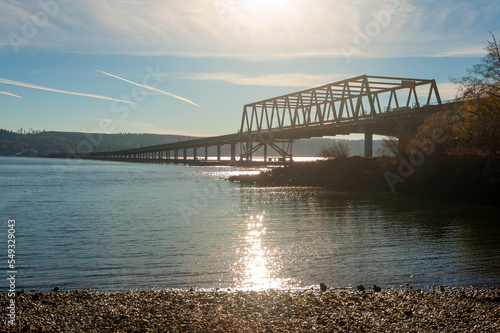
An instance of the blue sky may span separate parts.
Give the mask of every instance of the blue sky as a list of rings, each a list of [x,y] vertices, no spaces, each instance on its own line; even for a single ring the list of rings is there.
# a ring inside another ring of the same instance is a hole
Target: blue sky
[[[116,133],[121,132],[201,135],[215,135],[233,133],[239,129],[243,104],[362,74],[436,79],[443,99],[452,99],[456,92],[449,78],[461,76],[484,56],[485,41],[491,40],[490,30],[500,39],[500,5],[499,1],[361,0],[342,1],[324,0],[197,0],[185,1],[163,0],[40,0],[34,1],[0,0],[0,128],[15,130],[21,127],[35,129]]]

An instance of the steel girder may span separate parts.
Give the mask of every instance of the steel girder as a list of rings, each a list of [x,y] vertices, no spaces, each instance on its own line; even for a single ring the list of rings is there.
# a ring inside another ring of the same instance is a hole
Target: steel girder
[[[231,158],[235,159],[235,147],[239,142],[242,158],[251,159],[253,154],[263,147],[266,153],[269,146],[285,159],[292,159],[292,146],[293,140],[315,136],[346,134],[357,132],[371,124],[370,132],[386,135],[394,135],[399,120],[435,112],[440,107],[427,105],[434,104],[442,106],[441,100],[435,80],[362,75],[348,79],[245,105],[243,111],[240,131],[234,134],[175,142],[167,144],[110,152],[94,152],[85,154],[84,158],[107,159],[133,155],[137,158],[143,158],[159,151],[173,151],[175,161],[178,157],[179,151],[204,147],[219,146],[231,143]]]
[[[285,131],[313,128],[317,129],[333,127],[338,128],[344,123],[369,119],[376,119],[378,115],[387,115],[394,111],[400,111],[412,108],[418,112],[418,108],[432,103],[442,105],[441,100],[435,80],[361,75],[356,77],[253,103],[244,106],[240,132],[241,137],[251,137],[259,133],[277,133]]]

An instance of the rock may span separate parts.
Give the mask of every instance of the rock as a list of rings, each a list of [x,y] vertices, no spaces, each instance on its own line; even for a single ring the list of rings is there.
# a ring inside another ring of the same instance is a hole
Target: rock
[[[320,289],[323,293],[324,292],[328,289],[326,285],[322,283],[320,283]]]
[[[365,289],[365,288],[362,284],[358,284],[357,286],[357,290],[360,291],[364,291]]]
[[[57,286],[53,288],[53,292],[57,293],[58,291],[59,293],[60,288]]]
[[[374,285],[373,288],[374,292],[381,292],[382,289],[380,289],[382,288],[376,285]]]

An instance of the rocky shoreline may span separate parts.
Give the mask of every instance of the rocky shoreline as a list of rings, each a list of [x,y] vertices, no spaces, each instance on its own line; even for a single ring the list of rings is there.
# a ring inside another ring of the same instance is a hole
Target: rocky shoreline
[[[10,332],[206,332],[414,332],[500,332],[500,289],[483,290],[443,288],[427,291],[408,289],[401,290],[389,289],[380,292],[344,290],[268,290],[264,291],[192,290],[159,290],[109,293],[81,291],[41,293],[19,291],[16,296],[16,326],[8,325],[6,310],[9,303],[8,293],[1,294],[2,322],[0,330]]]

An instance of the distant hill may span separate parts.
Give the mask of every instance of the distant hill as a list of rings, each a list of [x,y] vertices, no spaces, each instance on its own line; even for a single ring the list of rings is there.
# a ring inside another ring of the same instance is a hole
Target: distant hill
[[[99,151],[110,151],[168,143],[183,140],[188,140],[195,137],[175,135],[143,134],[110,134],[67,132],[61,132],[47,131],[22,134],[6,130],[0,129],[0,156],[13,156],[17,155],[30,156],[42,156],[45,154],[67,152],[85,152],[94,150]]]
[[[119,134],[82,133],[78,132],[34,131],[27,133],[21,133],[0,129],[0,156],[43,156],[50,153],[101,151],[112,151],[163,144],[168,143],[193,139],[197,137],[175,135],[147,134],[133,134],[129,133]],[[295,141],[293,148],[293,155],[297,157],[301,156],[306,157],[311,157],[318,156],[319,151],[324,147],[330,145],[336,139],[326,138],[313,138]],[[349,145],[351,149],[351,155],[362,155],[364,148],[364,142],[360,140],[349,141]],[[225,155],[230,154],[229,147],[224,146],[222,152]],[[381,141],[374,141],[374,152],[376,150]],[[214,147],[209,150],[210,155],[215,153]],[[275,155],[269,150],[270,156]]]

